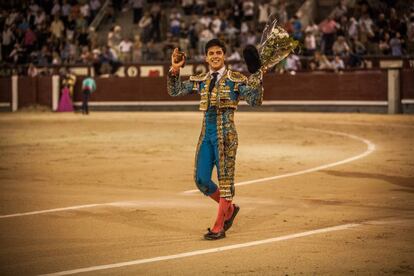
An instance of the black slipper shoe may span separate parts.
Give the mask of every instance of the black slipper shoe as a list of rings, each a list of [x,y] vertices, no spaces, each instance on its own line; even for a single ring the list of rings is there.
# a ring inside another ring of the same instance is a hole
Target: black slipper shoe
[[[232,215],[231,218],[230,218],[224,222],[224,231],[226,231],[230,229],[236,216],[240,209],[240,207],[238,205],[234,204],[234,210]]]
[[[211,228],[208,228],[208,232],[204,235],[204,239],[209,240],[216,240],[221,239],[226,237],[225,232],[224,230],[221,231],[217,233],[212,232],[210,229]]]

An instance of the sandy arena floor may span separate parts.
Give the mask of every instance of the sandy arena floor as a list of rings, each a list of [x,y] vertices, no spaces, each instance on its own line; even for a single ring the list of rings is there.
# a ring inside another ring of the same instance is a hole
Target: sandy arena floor
[[[193,175],[194,153],[201,126],[202,113],[93,113],[89,116],[74,114],[24,113],[0,114],[0,275],[35,275],[60,272],[64,275],[80,272],[86,275],[351,275],[414,274],[414,116],[349,114],[283,113],[236,113],[236,120],[239,136],[239,147],[236,170],[236,182],[246,185],[237,187],[235,200],[242,208],[226,240],[206,241],[201,237],[215,220],[216,206],[212,200],[194,192]]]

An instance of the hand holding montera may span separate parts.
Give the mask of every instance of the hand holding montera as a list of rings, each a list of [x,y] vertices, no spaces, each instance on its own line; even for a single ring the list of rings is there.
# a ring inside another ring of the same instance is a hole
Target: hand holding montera
[[[185,53],[178,50],[178,48],[175,48],[172,54],[171,59],[171,63],[173,68],[177,70],[181,67],[184,67],[185,65],[186,57]]]

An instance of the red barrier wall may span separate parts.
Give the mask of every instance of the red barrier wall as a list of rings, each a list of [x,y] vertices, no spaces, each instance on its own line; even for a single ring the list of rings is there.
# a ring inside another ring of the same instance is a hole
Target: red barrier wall
[[[11,97],[12,91],[11,78],[9,77],[1,77],[0,80],[0,102],[10,102],[11,104]]]
[[[379,71],[362,71],[346,72],[338,74],[319,72],[298,73],[295,75],[283,74],[285,75],[266,75],[264,79],[264,85],[265,91],[264,100],[343,100],[366,101],[383,101],[387,100],[387,75],[386,71]]]
[[[377,71],[364,71],[346,72],[339,74],[321,72],[315,73],[298,73],[295,75],[286,74],[282,75],[274,74],[265,76],[264,81],[265,95],[264,100],[343,100],[366,101],[387,101],[387,72],[379,70]],[[97,78],[97,92],[91,96],[91,101],[177,101],[175,100],[186,101],[197,100],[198,96],[176,97],[170,97],[167,92],[166,85],[167,82],[166,77],[142,78],[124,78],[115,77],[111,78]],[[81,87],[82,77],[78,77],[75,89],[75,101],[81,101]]]
[[[41,105],[46,105],[51,107],[52,105],[52,77],[50,76],[42,76],[41,78],[40,76],[37,85],[38,89],[37,98],[37,103]]]
[[[36,104],[51,106],[52,104],[52,77],[50,76],[28,77],[24,76],[19,78],[18,83],[18,107],[24,107],[29,105]]]
[[[401,70],[401,88],[402,92],[401,99],[414,99],[414,72],[413,70],[403,69],[405,70]]]
[[[18,80],[18,108],[26,107],[35,103],[37,103],[37,94],[39,89],[37,83],[38,83],[40,76],[39,78],[27,77],[19,77]]]
[[[337,74],[330,72],[300,72],[295,75],[285,74],[271,74],[265,75],[264,82],[265,91],[264,100],[278,100],[301,101],[305,100],[326,101],[387,101],[387,70],[362,70],[360,71],[349,71]],[[198,95],[183,97],[169,97],[166,86],[167,81],[165,77],[126,77],[96,78],[97,84],[97,91],[91,97],[91,101],[115,101],[191,101],[198,100]],[[52,76],[40,76],[35,78],[25,77],[19,77],[19,107],[23,107],[31,104],[52,105]],[[401,79],[402,99],[414,99],[414,70],[404,68],[401,72]],[[11,78],[0,78],[0,101],[6,102],[11,100]],[[74,101],[82,101],[81,86],[84,77],[79,76],[75,86]]]
[[[97,91],[91,95],[90,101],[172,101],[181,100],[179,101],[188,100],[186,101],[199,99],[195,94],[187,97],[172,97],[168,95],[166,86],[167,82],[166,77],[131,78],[124,78],[114,77],[112,78],[96,78],[97,87]],[[74,94],[75,101],[82,101],[81,84],[84,78],[82,77],[78,77],[75,87],[75,96]]]

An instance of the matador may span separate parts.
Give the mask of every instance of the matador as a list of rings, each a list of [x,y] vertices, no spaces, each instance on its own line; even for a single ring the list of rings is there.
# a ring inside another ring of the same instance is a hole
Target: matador
[[[262,104],[263,94],[263,88],[262,84],[263,72],[259,70],[248,78],[241,73],[226,68],[225,63],[226,45],[218,39],[212,39],[205,46],[206,55],[205,60],[208,64],[209,72],[191,76],[187,81],[180,81],[180,68],[185,64],[185,54],[175,49],[171,57],[172,66],[168,74],[168,93],[172,96],[182,96],[190,94],[197,94],[201,97],[199,108],[204,114],[202,128],[196,151],[194,177],[196,185],[203,194],[210,197],[218,203],[218,213],[214,225],[203,237],[208,240],[217,240],[225,237],[240,209],[239,205],[231,204],[235,193],[234,180],[236,155],[238,144],[238,138],[234,122],[234,114],[240,100],[244,100],[251,106],[258,106]],[[214,165],[217,169],[218,187],[211,178]]]

